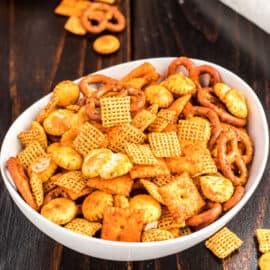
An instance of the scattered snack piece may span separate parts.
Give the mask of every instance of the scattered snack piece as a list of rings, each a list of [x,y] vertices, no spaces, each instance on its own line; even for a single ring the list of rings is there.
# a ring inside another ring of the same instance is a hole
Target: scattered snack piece
[[[82,218],[76,218],[72,220],[72,221],[65,225],[65,229],[66,228],[77,233],[85,235],[92,236],[99,230],[101,229],[101,224],[97,222],[90,222]]]
[[[105,209],[102,227],[101,238],[103,239],[115,241],[136,242],[140,242],[141,238],[141,235],[143,227],[144,214],[143,210],[139,209],[121,208],[112,207],[108,207]]]
[[[256,232],[257,239],[259,244],[259,248],[260,252],[265,253],[270,252],[270,229],[257,229]]]
[[[99,37],[94,41],[93,46],[94,51],[95,51],[100,54],[111,54],[117,51],[120,47],[120,43],[119,39],[115,36],[111,35],[104,35]]]
[[[54,12],[59,15],[68,16],[73,16],[80,17],[82,14],[84,9],[88,7],[90,4],[90,2],[88,1],[67,0],[66,0],[62,0],[59,5],[55,8]]]
[[[74,34],[79,35],[84,35],[88,32],[86,30],[83,26],[79,17],[74,16],[70,16],[68,20],[66,22],[64,26],[64,29]]]
[[[259,259],[258,266],[259,264],[260,270],[270,270],[270,252],[266,253],[264,253]]]
[[[57,224],[62,225],[66,224],[69,222],[76,216],[77,212],[77,207],[74,201],[71,200],[66,198],[57,198],[50,201],[41,208],[41,215],[53,222]]]
[[[173,234],[169,231],[161,229],[149,229],[151,230],[144,231],[142,235],[142,242],[147,242],[162,241],[172,239],[174,238]]]
[[[233,252],[239,248],[242,244],[243,243],[241,239],[235,234],[226,227],[224,227],[219,231],[209,238],[205,243],[206,247],[212,251],[218,258],[223,259],[230,255]]]

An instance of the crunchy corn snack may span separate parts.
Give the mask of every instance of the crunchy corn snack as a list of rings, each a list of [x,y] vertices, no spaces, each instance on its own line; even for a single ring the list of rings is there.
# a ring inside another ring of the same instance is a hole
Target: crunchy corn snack
[[[256,232],[257,239],[259,244],[259,248],[260,252],[265,253],[270,252],[270,229],[257,229]]]
[[[209,238],[205,243],[206,247],[212,251],[218,258],[223,259],[230,255],[232,252],[239,248],[242,244],[242,240],[238,238],[238,236],[231,231],[226,227],[224,227],[219,231]]]
[[[170,231],[159,229],[152,229],[150,230],[144,231],[142,235],[142,242],[147,242],[162,241],[172,239],[174,238],[172,233]]]

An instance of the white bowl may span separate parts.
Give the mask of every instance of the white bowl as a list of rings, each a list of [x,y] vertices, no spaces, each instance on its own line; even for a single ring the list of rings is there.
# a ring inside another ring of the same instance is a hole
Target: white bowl
[[[14,122],[8,131],[3,141],[0,160],[1,164],[1,171],[4,182],[12,198],[19,208],[30,221],[45,234],[64,245],[74,250],[84,254],[104,259],[123,261],[131,261],[152,259],[165,256],[176,253],[189,248],[203,241],[222,227],[232,219],[247,202],[254,192],[260,181],[264,171],[267,160],[269,139],[266,117],[262,106],[258,98],[252,89],[241,79],[236,75],[226,69],[214,64],[204,61],[194,59],[195,65],[209,64],[216,68],[220,73],[223,81],[243,92],[247,100],[249,110],[248,127],[248,131],[254,142],[255,151],[254,158],[250,167],[248,183],[246,185],[246,193],[241,201],[233,208],[216,221],[207,227],[190,235],[166,241],[145,243],[135,243],[117,242],[98,239],[80,235],[65,229],[51,222],[29,207],[18,193],[10,176],[5,166],[7,159],[11,156],[16,156],[20,148],[20,144],[17,138],[17,134],[21,131],[28,128],[29,124],[35,117],[40,109],[48,102],[50,95],[44,97],[35,103],[22,113]],[[120,78],[130,70],[146,61],[152,63],[156,68],[159,73],[165,75],[169,64],[174,58],[155,58],[153,59],[145,59],[122,64],[102,70],[98,72],[115,78]]]

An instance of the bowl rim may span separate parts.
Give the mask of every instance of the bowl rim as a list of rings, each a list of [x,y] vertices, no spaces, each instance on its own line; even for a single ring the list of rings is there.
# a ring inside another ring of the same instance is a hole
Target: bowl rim
[[[268,150],[266,151],[261,159],[262,162],[255,183],[250,187],[249,192],[245,194],[241,201],[232,209],[225,213],[217,220],[201,230],[193,232],[192,234],[164,241],[152,242],[120,242],[96,238],[82,235],[66,229],[48,220],[38,212],[34,210],[25,202],[17,191],[15,186],[5,166],[6,161],[3,154],[7,140],[12,131],[12,127],[16,125],[27,111],[30,108],[35,106],[50,97],[51,93],[49,93],[38,100],[29,106],[22,112],[17,117],[10,126],[6,133],[1,146],[0,159],[1,172],[4,183],[16,205],[20,208],[21,212],[25,215],[25,214],[19,206],[23,207],[25,211],[30,211],[38,219],[46,225],[53,228],[56,232],[69,234],[77,237],[79,239],[86,239],[91,243],[100,243],[114,247],[136,248],[157,246],[157,242],[160,248],[168,245],[181,244],[184,240],[188,239],[192,241],[202,237],[204,234],[208,237],[230,221],[239,212],[254,193],[255,190],[261,181],[264,173],[268,158]],[[258,97],[252,88],[239,76],[226,68],[212,62],[194,58],[190,58],[196,65],[207,64],[219,69],[220,74],[224,72],[240,80],[246,89],[249,89],[250,93],[256,102],[261,114],[263,115],[262,124],[266,132],[265,135],[266,142],[265,149],[269,149],[269,133],[266,115],[262,105]],[[171,61],[178,57],[158,57],[154,58],[147,58],[129,61],[99,70],[90,74],[107,72],[111,72],[111,70],[132,64],[137,65],[144,62],[161,61]],[[46,231],[42,230],[27,217],[30,221],[33,224],[40,230],[47,235],[52,238]],[[83,77],[80,78],[73,81],[78,83]],[[193,246],[203,241],[206,237],[203,239],[193,245]]]

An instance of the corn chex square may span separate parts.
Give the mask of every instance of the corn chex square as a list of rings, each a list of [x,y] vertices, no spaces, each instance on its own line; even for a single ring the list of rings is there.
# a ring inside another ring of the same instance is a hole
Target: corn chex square
[[[101,107],[101,113],[102,123],[104,127],[110,127],[122,124],[130,123],[131,121],[130,106],[130,100],[131,100],[130,96],[125,96],[127,97],[110,97],[102,98],[100,99]]]
[[[178,136],[180,143],[186,141],[194,143],[199,142],[203,142],[206,146],[209,139],[210,139],[211,131],[210,123],[206,120],[204,121],[200,121],[198,117],[193,119],[181,120],[179,120],[178,125]]]
[[[73,142],[73,145],[76,151],[77,151],[84,156],[85,156],[92,150],[106,145],[102,145],[106,142],[106,137],[101,131],[91,124],[87,122],[81,126],[79,132],[79,133],[76,137]]]
[[[176,157],[181,155],[181,150],[179,141],[176,132],[167,132],[163,133],[153,132],[148,135],[149,142],[152,150],[155,156],[160,157]]]
[[[167,109],[161,109],[157,114],[157,116],[153,123],[150,125],[149,130],[152,132],[160,132],[164,130],[169,124],[174,124],[176,120],[177,114],[176,116],[176,111],[171,110]]]
[[[231,231],[226,227],[224,227],[219,231],[208,239],[205,243],[206,247],[212,251],[218,258],[223,259],[225,258],[241,246],[243,242],[236,234]]]
[[[108,134],[109,143],[108,148],[115,152],[121,152],[125,153],[125,149],[126,143],[129,143],[142,144],[146,138],[146,135],[139,129],[129,124],[125,124],[120,126],[112,128],[111,130]]]
[[[141,144],[143,145],[131,143],[126,143],[125,148],[127,154],[134,164],[157,164],[158,162],[158,161],[153,154],[148,144]]]
[[[256,232],[256,236],[259,244],[259,248],[260,252],[264,253],[269,252],[270,252],[270,229],[257,229]]]

